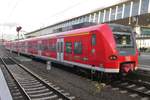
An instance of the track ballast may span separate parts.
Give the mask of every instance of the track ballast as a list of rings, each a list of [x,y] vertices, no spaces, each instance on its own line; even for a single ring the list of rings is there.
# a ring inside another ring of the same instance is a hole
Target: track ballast
[[[16,61],[9,57],[5,58],[1,58],[1,60],[4,65],[10,74],[17,83],[18,85],[22,90],[22,91],[27,99],[30,100],[52,100],[50,99],[55,100],[71,100],[75,98],[74,96],[70,96],[70,94],[65,92],[63,92],[65,91],[59,88],[61,87],[58,87],[51,83],[45,80],[44,80],[40,77],[26,68],[22,65],[17,63]]]

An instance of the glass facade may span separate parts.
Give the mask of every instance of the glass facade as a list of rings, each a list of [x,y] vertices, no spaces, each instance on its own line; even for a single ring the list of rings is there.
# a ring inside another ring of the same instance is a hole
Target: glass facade
[[[141,28],[141,34],[144,35],[150,35],[150,28]]]
[[[85,22],[85,16],[83,16],[82,19],[83,22]]]
[[[74,23],[71,24],[74,24],[75,22],[75,24],[83,22],[98,22],[99,20],[99,23],[108,22],[109,20],[109,14],[110,16],[110,21],[116,20],[115,19],[116,16],[116,19],[121,19],[123,14],[123,18],[131,17],[130,16],[130,11],[132,10],[131,16],[135,16],[139,14],[139,12],[140,0],[133,0],[134,1],[130,1],[123,3],[125,4],[119,4],[118,6],[115,6],[111,8],[111,14],[110,12],[110,8],[104,9],[93,13],[86,15],[80,17],[82,18],[77,18]],[[141,9],[140,14],[148,13],[148,8],[150,0],[141,0],[142,1],[141,4]],[[133,2],[132,9],[131,6],[131,2]],[[124,5],[124,14],[123,11],[123,6]],[[99,17],[99,12],[101,12],[100,16]],[[105,17],[104,14],[104,10],[105,12]],[[117,8],[117,12],[116,10]]]
[[[109,15],[110,9],[107,9],[106,11],[105,18],[105,22],[108,22],[109,20]]]
[[[89,22],[93,22],[94,14],[92,12]]]
[[[70,20],[65,21],[60,23],[57,23],[56,28],[54,24],[52,27],[48,27],[52,29],[50,30],[56,29],[62,27],[66,27],[71,25],[78,24],[84,22],[96,22],[98,23],[109,22],[109,17],[110,19],[110,21],[118,20],[119,19],[126,18],[130,17],[130,13],[132,17],[133,16],[137,16],[139,14],[143,14],[148,13],[149,6],[150,6],[149,4],[150,0],[130,0],[123,3],[120,3],[118,4],[107,8],[101,9],[98,11],[97,11],[90,13],[87,14],[79,17],[74,18]],[[150,29],[144,29],[143,32],[143,34],[150,34],[149,31],[147,31],[149,32],[145,31]],[[42,31],[41,34],[37,34],[39,35],[43,35]],[[111,11],[110,13],[110,9],[111,7]],[[32,33],[31,37],[33,35]],[[132,8],[131,6],[132,4]],[[140,8],[140,12],[139,10]],[[132,13],[131,11],[132,9]],[[105,12],[105,16],[104,14]],[[35,35],[37,35],[36,33]]]
[[[80,22],[83,23],[84,21],[84,17],[81,17]]]
[[[95,16],[95,18],[94,22],[98,22],[98,16],[99,12],[97,12]]]
[[[111,20],[115,20],[116,7],[113,7],[111,13]]]
[[[124,18],[129,17],[130,16],[130,12],[131,2],[129,2],[125,4],[124,14]]]
[[[82,22],[81,21],[81,18],[78,18],[78,23]]]
[[[85,18],[85,22],[88,22],[89,20],[89,15],[86,15]]]
[[[149,3],[150,1],[148,0],[142,0],[141,6],[141,10],[140,13],[143,14],[148,12]]]
[[[103,23],[104,11],[102,11],[100,17],[100,23]]]
[[[132,12],[132,16],[134,16],[138,15],[139,7],[139,0],[135,0],[134,2],[133,0]]]
[[[119,5],[118,7],[117,14],[117,19],[121,19],[122,17],[123,5]]]

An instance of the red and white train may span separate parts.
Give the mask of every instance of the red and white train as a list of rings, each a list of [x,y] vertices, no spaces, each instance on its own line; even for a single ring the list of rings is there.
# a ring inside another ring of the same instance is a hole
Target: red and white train
[[[112,73],[127,72],[136,70],[138,65],[138,52],[136,48],[135,38],[131,28],[130,27],[116,24],[103,24],[99,25],[96,25],[84,28],[77,29],[64,32],[55,33],[43,36],[25,39],[23,40],[14,41],[6,43],[6,48],[13,51],[22,53],[23,54],[30,55],[44,59],[49,60],[63,64],[67,64],[80,67],[87,69],[94,70],[106,73]]]

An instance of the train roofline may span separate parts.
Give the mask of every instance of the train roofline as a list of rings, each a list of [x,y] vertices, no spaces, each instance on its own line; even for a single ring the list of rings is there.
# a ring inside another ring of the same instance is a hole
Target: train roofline
[[[19,42],[23,41],[27,41],[39,39],[44,39],[50,37],[54,37],[66,35],[72,33],[70,34],[75,33],[77,33],[88,32],[96,30],[99,30],[99,26],[100,27],[104,25],[110,25],[108,24],[104,23],[106,24],[102,24],[91,26],[78,29],[67,31],[58,33],[54,33],[42,36],[30,38],[22,40],[18,40],[12,42],[18,42],[19,41]]]

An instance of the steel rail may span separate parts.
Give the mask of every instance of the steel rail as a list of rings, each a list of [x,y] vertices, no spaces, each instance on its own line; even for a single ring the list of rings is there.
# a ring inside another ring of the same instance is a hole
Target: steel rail
[[[149,84],[145,82],[140,81],[136,80],[126,79],[124,81],[130,82],[139,86],[143,86],[150,90],[150,82]]]
[[[7,66],[7,65],[1,56],[0,58],[3,64],[13,79],[16,83],[18,87],[19,87],[21,91],[24,96],[25,97],[27,97],[24,99],[31,100],[30,96],[29,96],[21,85],[17,80],[13,74],[14,73],[11,73]]]
[[[76,97],[73,97],[65,95],[65,93],[60,93],[62,92],[56,89],[52,86],[49,84],[39,76],[36,74],[32,72],[27,68],[23,65],[19,63],[15,60],[12,58],[8,57],[9,59],[13,61],[13,62],[19,66],[31,75],[43,84],[45,85],[43,86],[47,86],[46,87],[53,90],[53,92],[61,97],[65,100],[72,100]]]
[[[139,84],[137,83],[135,83],[131,81],[125,80],[127,81],[116,81],[111,83],[112,86],[120,88],[124,90],[126,90],[132,93],[136,93],[140,95],[141,96],[145,97],[149,97],[150,99],[150,94],[136,89],[138,87],[134,88],[129,88],[128,85],[135,84],[138,84],[135,86],[139,86],[140,83],[140,88],[142,85],[140,82]],[[130,83],[127,85],[120,85],[124,83]],[[145,87],[145,83],[143,86]],[[149,90],[149,88],[146,89]]]

